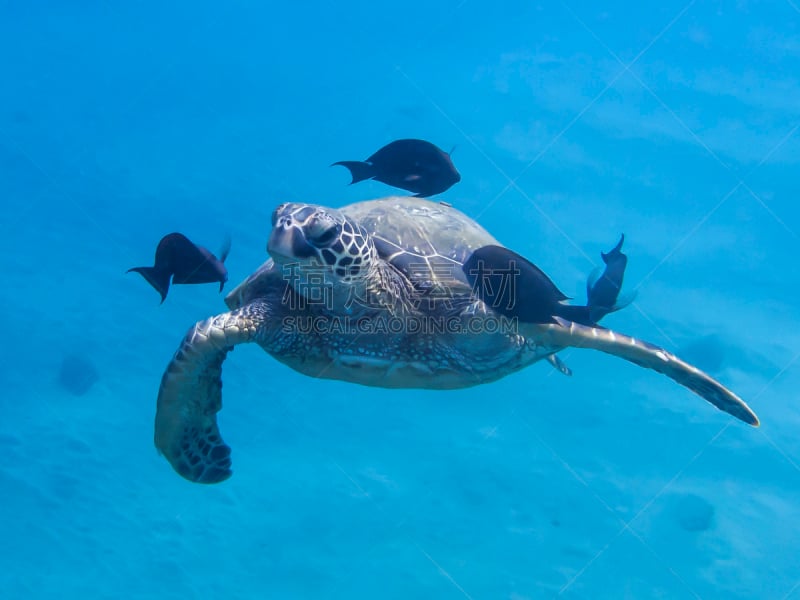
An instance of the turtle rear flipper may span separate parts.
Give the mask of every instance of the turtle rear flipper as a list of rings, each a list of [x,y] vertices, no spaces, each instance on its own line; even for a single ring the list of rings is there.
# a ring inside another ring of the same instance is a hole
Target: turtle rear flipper
[[[708,375],[669,352],[655,345],[606,329],[586,326],[557,318],[557,323],[532,325],[532,336],[546,345],[595,349],[622,358],[640,366],[658,371],[691,390],[718,408],[753,426],[759,426],[758,418],[745,402],[731,391]]]
[[[546,357],[546,360],[557,370],[563,374],[567,376],[572,376],[572,370],[555,354],[551,354]]]
[[[218,483],[231,476],[230,447],[222,440],[217,424],[216,413],[222,408],[221,369],[227,354],[235,345],[252,341],[265,316],[264,305],[254,303],[234,311],[210,318],[197,324],[190,329],[163,375],[158,397],[154,440],[157,448],[180,475],[191,481],[201,483]]]

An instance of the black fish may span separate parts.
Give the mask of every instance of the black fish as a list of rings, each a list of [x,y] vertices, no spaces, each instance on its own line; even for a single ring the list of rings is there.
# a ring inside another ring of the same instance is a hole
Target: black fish
[[[451,160],[450,155],[431,143],[426,141],[415,139],[404,139],[392,142],[377,151],[365,161],[339,161],[332,165],[342,165],[350,170],[352,177],[351,185],[364,180],[371,179],[415,193],[415,197],[427,197],[443,192],[462,179]]]
[[[522,256],[506,248],[494,245],[488,245],[475,250],[462,268],[477,297],[498,313],[511,317],[515,317],[524,322],[539,323],[553,323],[556,316],[585,325],[593,325],[590,306],[572,306],[561,303],[569,298],[562,293],[542,270]]]
[[[587,282],[587,303],[591,310],[592,320],[596,322],[608,314],[617,311],[631,303],[635,297],[635,293],[627,296],[622,301],[618,300],[627,264],[627,256],[620,251],[624,240],[624,233],[618,243],[609,253],[601,253],[601,257],[606,266],[602,274],[598,277],[596,273],[591,274]]]
[[[173,284],[196,284],[220,282],[220,292],[228,278],[227,270],[223,264],[230,250],[230,239],[226,240],[218,260],[208,249],[196,245],[180,233],[172,233],[163,237],[159,243],[155,255],[155,263],[153,267],[137,267],[127,270],[139,273],[160,293],[163,303],[167,295],[171,279]]]

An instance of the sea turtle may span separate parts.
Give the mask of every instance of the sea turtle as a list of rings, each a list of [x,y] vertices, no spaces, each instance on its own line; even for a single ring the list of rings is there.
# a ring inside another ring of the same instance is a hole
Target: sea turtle
[[[312,204],[286,203],[275,208],[267,250],[271,258],[224,298],[230,311],[198,323],[190,329],[164,373],[158,394],[154,444],[181,476],[194,482],[217,483],[231,476],[230,448],[222,440],[215,415],[221,408],[221,368],[228,352],[239,344],[255,342],[279,361],[306,375],[386,388],[458,389],[492,382],[542,359],[564,366],[551,356],[569,346],[599,350],[665,374],[719,408],[756,427],[759,419],[741,399],[709,376],[661,348],[585,321],[584,308],[562,304],[566,298],[544,274],[528,262],[514,296],[518,306],[498,306],[488,298],[508,300],[513,294],[498,292],[496,276],[490,294],[479,292],[474,281],[476,256],[489,262],[480,266],[491,277],[499,259],[521,257],[506,249],[477,223],[450,205],[413,197],[391,197],[352,204],[337,210]]]

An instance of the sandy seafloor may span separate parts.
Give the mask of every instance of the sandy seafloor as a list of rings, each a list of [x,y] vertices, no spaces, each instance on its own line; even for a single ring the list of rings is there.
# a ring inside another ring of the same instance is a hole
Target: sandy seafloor
[[[797,2],[548,3],[414,0],[402,3],[0,2],[0,168],[2,305],[0,460],[0,594],[4,598],[607,598],[800,599],[800,331],[798,327],[800,18]],[[654,372],[593,351],[565,350],[561,355],[575,373],[567,379],[542,362],[491,385],[455,392],[379,390],[300,376],[253,346],[236,348],[225,364],[221,430],[233,449],[234,477],[219,486],[193,485],[177,476],[152,445],[155,398],[162,371],[191,323],[226,309],[215,286],[176,286],[161,307],[155,292],[127,268],[149,263],[159,237],[175,230],[214,250],[231,234],[230,289],[264,261],[271,209],[287,199],[339,206],[397,192],[375,181],[354,185],[334,161],[363,159],[393,138],[420,137],[449,150],[464,180],[440,196],[477,219],[503,243],[530,258],[578,301],[585,299],[585,278],[624,231],[629,260],[625,289],[639,289],[635,304],[606,318],[605,325],[650,341],[694,361],[741,395],[761,417],[761,429],[747,427]],[[85,395],[72,395],[57,381],[60,364],[70,354],[94,363],[100,378]]]

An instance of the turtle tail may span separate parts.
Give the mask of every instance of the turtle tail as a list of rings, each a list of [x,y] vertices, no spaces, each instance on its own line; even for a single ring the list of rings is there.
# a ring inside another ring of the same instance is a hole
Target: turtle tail
[[[753,426],[759,426],[759,419],[744,401],[720,383],[705,373],[662,348],[610,330],[596,327],[588,327],[575,322],[568,322],[557,319],[556,323],[551,324],[529,325],[534,328],[533,337],[540,339],[547,345],[563,347],[574,347],[594,349],[619,357],[645,368],[652,369],[665,375],[681,385],[691,390],[716,407]]]
[[[237,344],[253,341],[266,316],[266,307],[260,303],[253,303],[239,309],[199,322],[189,330],[163,375],[158,395],[154,437],[156,447],[183,478],[198,483],[218,483],[231,476],[231,448],[222,440],[215,415],[222,408],[221,379],[222,365],[228,353]]]

